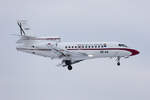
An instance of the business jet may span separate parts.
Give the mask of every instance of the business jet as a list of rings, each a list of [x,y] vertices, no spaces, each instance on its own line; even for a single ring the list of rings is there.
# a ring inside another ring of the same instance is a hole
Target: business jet
[[[72,65],[76,63],[78,63],[85,60],[97,58],[105,58],[107,57],[112,58],[116,58],[117,64],[119,67],[120,65],[120,59],[122,58],[126,58],[139,54],[139,53],[140,52],[135,49],[130,48],[126,45],[122,43],[118,42],[62,42],[60,37],[53,36],[48,37],[44,37],[32,35],[29,31],[30,31],[30,29],[27,24],[27,21],[23,20],[19,20],[17,23],[20,29],[20,39],[15,43],[17,44],[16,48],[19,52],[20,51],[28,53],[45,57],[48,57],[52,59],[60,59],[62,60],[60,64],[57,65],[60,66],[66,67],[69,69],[67,70],[72,70]]]

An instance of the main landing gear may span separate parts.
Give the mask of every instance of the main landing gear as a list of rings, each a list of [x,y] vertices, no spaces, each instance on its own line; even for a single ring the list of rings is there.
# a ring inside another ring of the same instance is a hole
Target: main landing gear
[[[117,65],[120,66],[120,58],[122,57],[117,57]]]
[[[120,62],[117,62],[117,65],[120,66]]]
[[[72,70],[72,66],[70,65],[68,65],[68,70]]]
[[[67,66],[68,70],[72,70],[71,61],[70,60],[66,60],[65,63],[68,67]]]

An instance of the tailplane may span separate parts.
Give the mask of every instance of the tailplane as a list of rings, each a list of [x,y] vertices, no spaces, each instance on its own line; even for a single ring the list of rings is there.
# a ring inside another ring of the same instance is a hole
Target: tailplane
[[[46,41],[53,42],[60,42],[61,40],[61,38],[56,36],[38,36],[32,33],[29,26],[27,22],[27,20],[18,20],[17,23],[20,29],[20,35],[18,36],[21,36],[19,40],[18,39],[17,43],[33,43],[41,41],[39,42],[43,41],[45,41],[48,42]]]

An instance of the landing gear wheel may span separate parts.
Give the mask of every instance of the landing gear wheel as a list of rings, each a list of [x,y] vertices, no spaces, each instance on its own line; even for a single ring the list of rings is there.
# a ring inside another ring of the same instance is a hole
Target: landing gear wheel
[[[122,57],[117,57],[117,65],[120,66],[120,58]]]
[[[72,66],[70,64],[68,67],[68,70],[72,70]]]
[[[120,62],[118,62],[117,65],[120,66]]]

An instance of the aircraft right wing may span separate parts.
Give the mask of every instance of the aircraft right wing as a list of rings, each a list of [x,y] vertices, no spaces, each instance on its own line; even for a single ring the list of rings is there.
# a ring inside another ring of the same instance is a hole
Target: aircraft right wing
[[[69,60],[75,59],[78,60],[82,60],[88,57],[88,54],[79,52],[74,52],[67,50],[62,49],[55,46],[51,46],[53,45],[49,46],[48,47],[59,54],[59,56],[58,54],[59,58],[61,58]]]
[[[88,54],[80,52],[75,52],[67,50],[62,49],[52,45],[51,45],[47,47],[49,47],[49,49],[50,49],[58,55],[58,59],[59,58],[63,60],[70,60],[75,63],[76,62],[82,61],[83,60],[87,58],[88,56]]]

